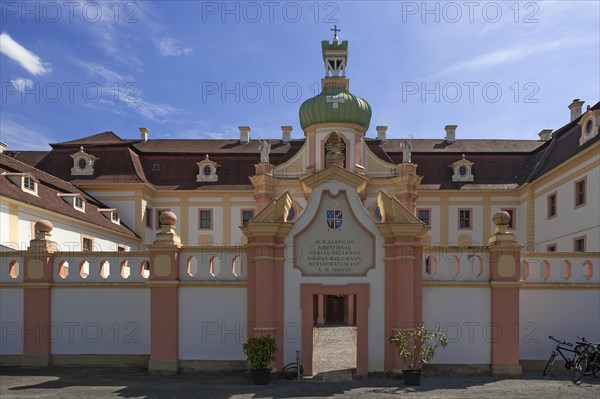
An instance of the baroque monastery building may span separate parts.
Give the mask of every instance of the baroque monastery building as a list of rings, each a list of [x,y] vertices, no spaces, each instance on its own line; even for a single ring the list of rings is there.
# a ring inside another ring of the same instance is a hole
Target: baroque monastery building
[[[439,327],[449,336],[450,345],[434,357],[434,368],[519,376],[523,369],[540,369],[550,350],[549,335],[572,341],[580,334],[594,341],[600,340],[600,103],[586,107],[578,98],[569,105],[570,120],[557,130],[541,130],[539,140],[461,139],[456,125],[445,126],[445,139],[387,139],[387,126],[370,127],[372,109],[367,101],[351,93],[346,72],[348,41],[321,42],[325,73],[320,94],[302,103],[299,114],[302,133],[292,136],[292,126],[282,126],[282,139],[255,140],[249,126],[239,126],[239,139],[150,139],[148,129],[140,128],[140,138],[123,138],[110,131],[54,145],[48,153],[3,149],[0,159],[0,318],[1,324],[0,365],[143,365],[152,372],[169,373],[192,369],[245,368],[241,347],[248,336],[274,335],[280,348],[273,366],[280,369],[300,352],[305,374],[313,373],[313,326],[331,323],[356,325],[356,375],[400,370],[404,366],[387,340],[395,331],[424,323],[430,328]]]

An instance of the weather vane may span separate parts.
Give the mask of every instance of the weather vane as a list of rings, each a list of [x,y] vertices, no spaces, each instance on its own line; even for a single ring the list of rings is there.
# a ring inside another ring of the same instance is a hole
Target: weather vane
[[[334,37],[337,37],[337,32],[340,32],[341,30],[342,29],[338,29],[336,24],[335,26],[334,24],[334,28],[329,30],[334,32]]]

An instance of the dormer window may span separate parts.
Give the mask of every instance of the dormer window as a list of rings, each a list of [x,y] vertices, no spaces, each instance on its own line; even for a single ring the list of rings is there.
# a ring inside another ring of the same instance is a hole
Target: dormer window
[[[33,194],[37,194],[37,189],[36,184],[32,177],[27,176],[23,176],[23,188],[25,191],[29,191],[35,193]]]
[[[38,195],[38,180],[32,174],[28,173],[18,173],[2,172],[1,176],[6,176],[9,180],[23,191],[34,195]]]
[[[70,205],[75,209],[82,212],[85,212],[85,202],[79,193],[58,193],[57,195],[63,199],[66,203]]]
[[[109,218],[112,222],[116,224],[120,224],[120,216],[117,210],[113,208],[110,208],[106,209],[98,209],[105,217]]]
[[[220,166],[215,162],[210,160],[208,154],[206,154],[205,159],[197,163],[199,170],[197,177],[197,182],[218,182],[217,168]]]
[[[90,176],[94,174],[94,168],[93,168],[95,161],[99,159],[93,156],[94,155],[89,154],[84,151],[83,147],[80,147],[80,149],[77,153],[69,155],[73,158],[73,166],[71,170],[71,174],[75,176]]]
[[[474,163],[466,159],[464,153],[461,160],[457,161],[450,165],[454,172],[452,179],[453,182],[473,182],[474,178],[472,171],[472,167]]]
[[[77,209],[83,210],[84,208],[84,202],[82,198],[78,196],[79,197],[75,197],[74,202],[74,207]]]
[[[587,110],[582,116],[578,123],[581,127],[581,134],[579,144],[582,145],[591,139],[597,136],[599,132],[600,118],[600,110],[593,110],[588,106]]]

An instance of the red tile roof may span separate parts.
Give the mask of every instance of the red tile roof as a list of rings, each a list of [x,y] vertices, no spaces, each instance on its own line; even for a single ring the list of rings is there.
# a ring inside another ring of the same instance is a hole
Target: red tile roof
[[[72,218],[106,228],[139,240],[139,236],[124,223],[118,224],[114,223],[97,210],[108,207],[93,197],[69,183],[43,171],[21,162],[4,154],[0,154],[0,172],[15,173],[30,173],[39,180],[37,196],[23,191],[6,176],[0,176],[0,192],[2,196],[26,203],[39,208],[54,212]],[[75,209],[58,196],[59,193],[65,194],[80,194],[85,201],[85,213]]]

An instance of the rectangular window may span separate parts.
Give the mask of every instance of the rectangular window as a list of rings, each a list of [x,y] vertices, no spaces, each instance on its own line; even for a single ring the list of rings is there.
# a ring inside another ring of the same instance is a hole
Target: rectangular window
[[[201,210],[203,209],[199,210],[199,229],[212,229],[212,210]]]
[[[75,208],[82,209],[83,209],[83,200],[82,198],[78,196],[79,197],[75,197],[74,204],[75,204]]]
[[[35,193],[35,182],[31,177],[27,176],[26,175],[23,179],[23,188],[30,191],[34,191]]]
[[[556,192],[554,193],[549,195],[547,199],[548,202],[547,207],[547,217],[550,218],[555,217],[557,214],[557,194]]]
[[[586,178],[584,178],[580,180],[575,182],[575,208],[577,208],[585,205],[586,203]]]
[[[508,226],[509,229],[515,229],[516,223],[515,218],[516,212],[515,208],[501,208],[502,211],[506,211],[510,216],[510,220]]]
[[[93,239],[88,237],[82,237],[82,250],[91,252],[93,249]]]
[[[111,213],[111,217],[113,222],[118,223],[120,219],[119,217],[119,213],[116,211],[112,211]]]
[[[585,236],[581,237],[577,237],[573,239],[573,250],[576,252],[585,252]]]
[[[242,225],[244,225],[254,217],[254,210],[242,210]]]
[[[557,250],[557,245],[555,244],[550,244],[552,245],[547,245],[547,248],[546,248],[548,252],[556,252]]]
[[[425,225],[430,226],[430,209],[418,209],[417,212],[418,217]]]
[[[146,207],[145,215],[145,219],[146,227],[150,228],[151,230],[153,227],[153,222],[152,218],[153,214],[152,208],[148,207]]]
[[[125,252],[126,248],[124,247],[126,246],[120,245],[119,244],[117,248],[118,252]]]
[[[471,229],[472,227],[471,213],[471,209],[459,209],[459,229]]]

